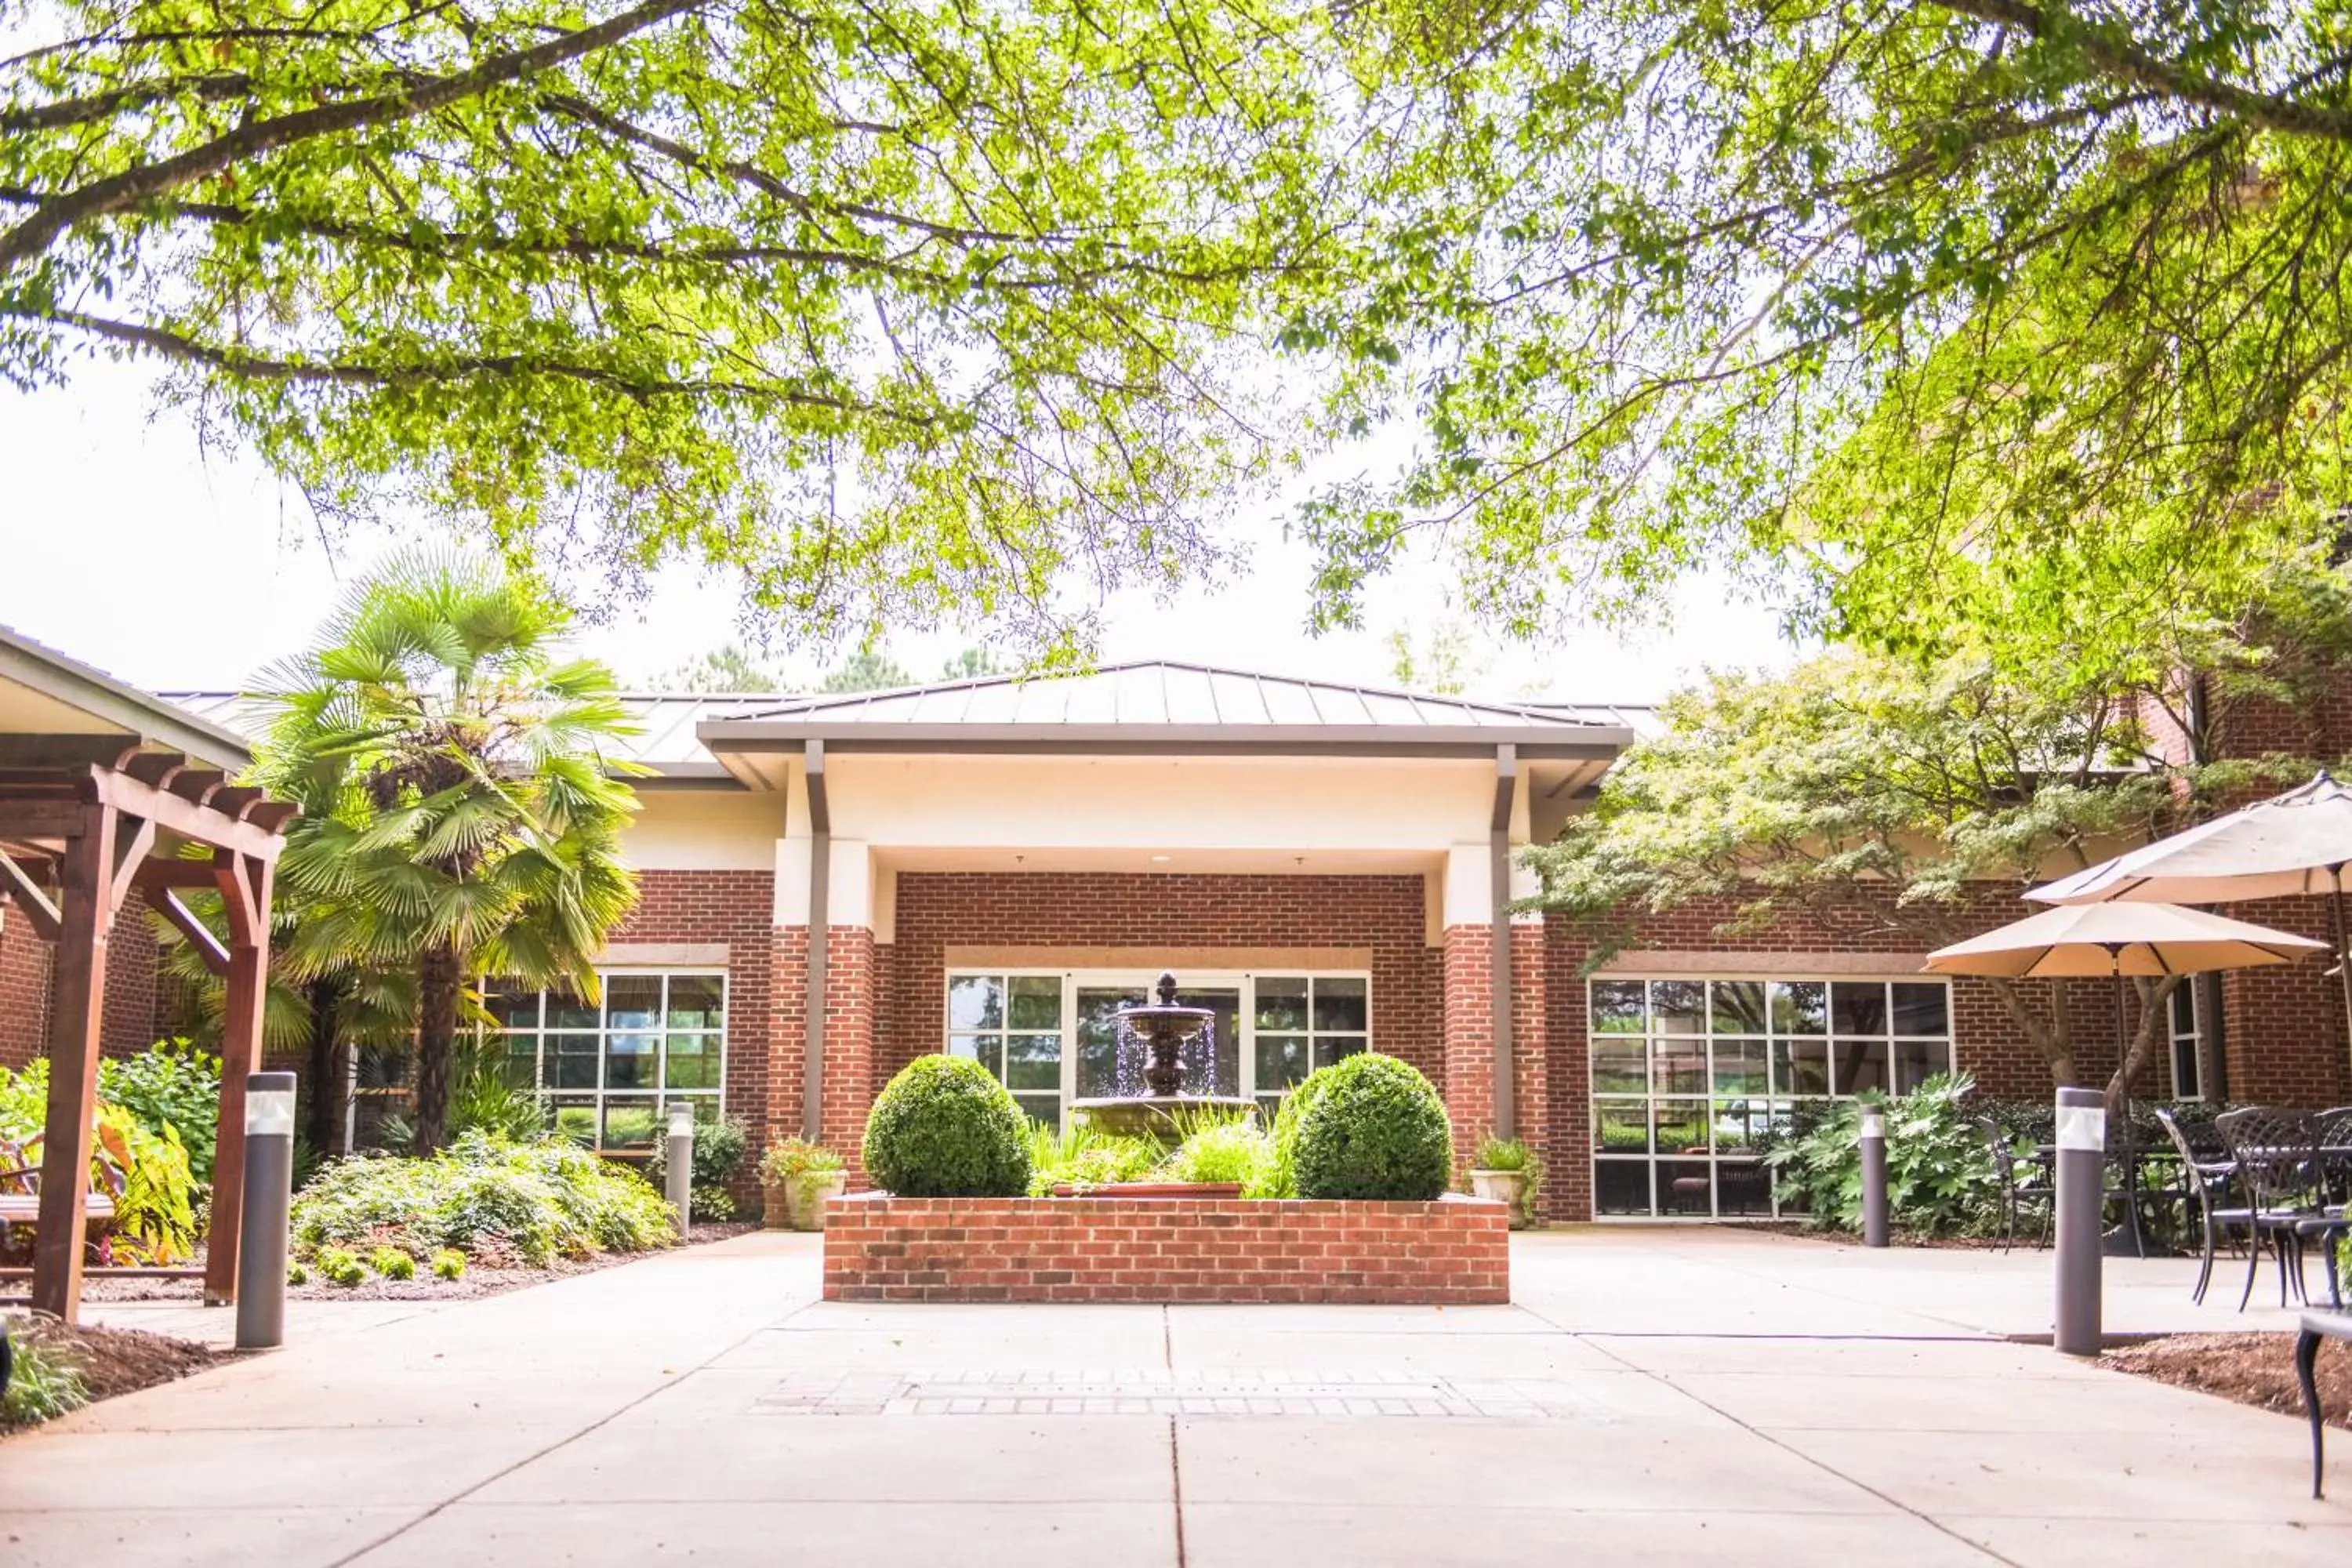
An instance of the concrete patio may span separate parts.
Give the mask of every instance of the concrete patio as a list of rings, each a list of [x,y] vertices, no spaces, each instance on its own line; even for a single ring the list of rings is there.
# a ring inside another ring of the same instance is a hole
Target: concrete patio
[[[685,1560],[1138,1563],[1473,1563],[1568,1552],[1634,1562],[1816,1563],[1864,1554],[1917,1564],[2341,1561],[2352,1542],[2352,1505],[2309,1502],[2301,1424],[2117,1374],[2002,1337],[2047,1331],[2046,1256],[1861,1249],[1725,1230],[1589,1229],[1520,1238],[1515,1306],[1442,1310],[1378,1308],[845,1307],[817,1303],[814,1238],[761,1234],[478,1302],[400,1310],[373,1304],[302,1303],[289,1349],[109,1404],[0,1446],[0,1562],[385,1565]],[[2278,1312],[2234,1313],[2235,1277],[2196,1310],[2178,1259],[2112,1265],[2109,1323],[2120,1331],[2282,1325]],[[225,1331],[225,1313],[124,1305],[105,1321]]]

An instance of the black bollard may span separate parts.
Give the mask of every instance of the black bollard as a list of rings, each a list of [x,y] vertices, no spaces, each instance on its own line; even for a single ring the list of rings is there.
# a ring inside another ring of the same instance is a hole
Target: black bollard
[[[2055,1307],[2053,1344],[2063,1353],[2095,1356],[2102,1350],[2104,1170],[2105,1148],[2105,1112],[2103,1094],[2090,1089],[2061,1088],[2056,1098]]]
[[[237,1277],[236,1344],[241,1350],[275,1348],[282,1344],[289,1261],[290,1194],[296,1092],[296,1076],[289,1072],[257,1072],[247,1076],[245,1106],[245,1156]]]
[[[1883,1248],[1889,1245],[1889,1226],[1885,1115],[1883,1107],[1868,1103],[1860,1110],[1859,1128],[1864,1243],[1867,1247]]]

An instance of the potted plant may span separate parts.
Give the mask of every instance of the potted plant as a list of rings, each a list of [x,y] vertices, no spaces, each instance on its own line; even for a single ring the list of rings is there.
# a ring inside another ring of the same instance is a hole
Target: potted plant
[[[824,1229],[825,1205],[846,1190],[847,1175],[843,1156],[829,1148],[794,1136],[770,1145],[761,1159],[757,1171],[763,1190],[765,1227],[808,1231]]]
[[[1530,1147],[1518,1140],[1499,1139],[1489,1135],[1480,1142],[1469,1175],[1474,1195],[1504,1203],[1509,1206],[1511,1229],[1525,1228],[1532,1217],[1542,1173],[1540,1160]]]

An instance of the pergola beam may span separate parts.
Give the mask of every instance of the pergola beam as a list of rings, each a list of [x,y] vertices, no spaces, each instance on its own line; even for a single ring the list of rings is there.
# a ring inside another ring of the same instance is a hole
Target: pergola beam
[[[0,848],[0,892],[15,899],[38,935],[46,942],[56,942],[62,930],[60,911],[43,889],[5,848]]]

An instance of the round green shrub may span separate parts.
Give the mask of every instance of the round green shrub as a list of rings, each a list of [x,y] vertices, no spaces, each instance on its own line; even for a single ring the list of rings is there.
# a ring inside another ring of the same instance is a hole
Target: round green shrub
[[[454,1248],[442,1248],[432,1257],[430,1267],[434,1277],[444,1281],[456,1281],[463,1276],[467,1264],[465,1253]]]
[[[1009,1091],[975,1060],[934,1055],[919,1058],[887,1084],[870,1111],[863,1143],[863,1161],[868,1175],[884,1190],[904,1196],[1020,1196],[1027,1190],[1032,1165],[1024,1119]]]
[[[415,1271],[415,1259],[407,1253],[396,1247],[387,1246],[375,1248],[368,1258],[369,1267],[387,1279],[406,1280],[414,1278]]]
[[[1419,1071],[1399,1058],[1365,1051],[1319,1070],[1308,1079],[1325,1079],[1298,1119],[1294,1161],[1297,1192],[1301,1198],[1431,1202],[1446,1191],[1453,1175],[1453,1154],[1447,1114],[1438,1092]]]

